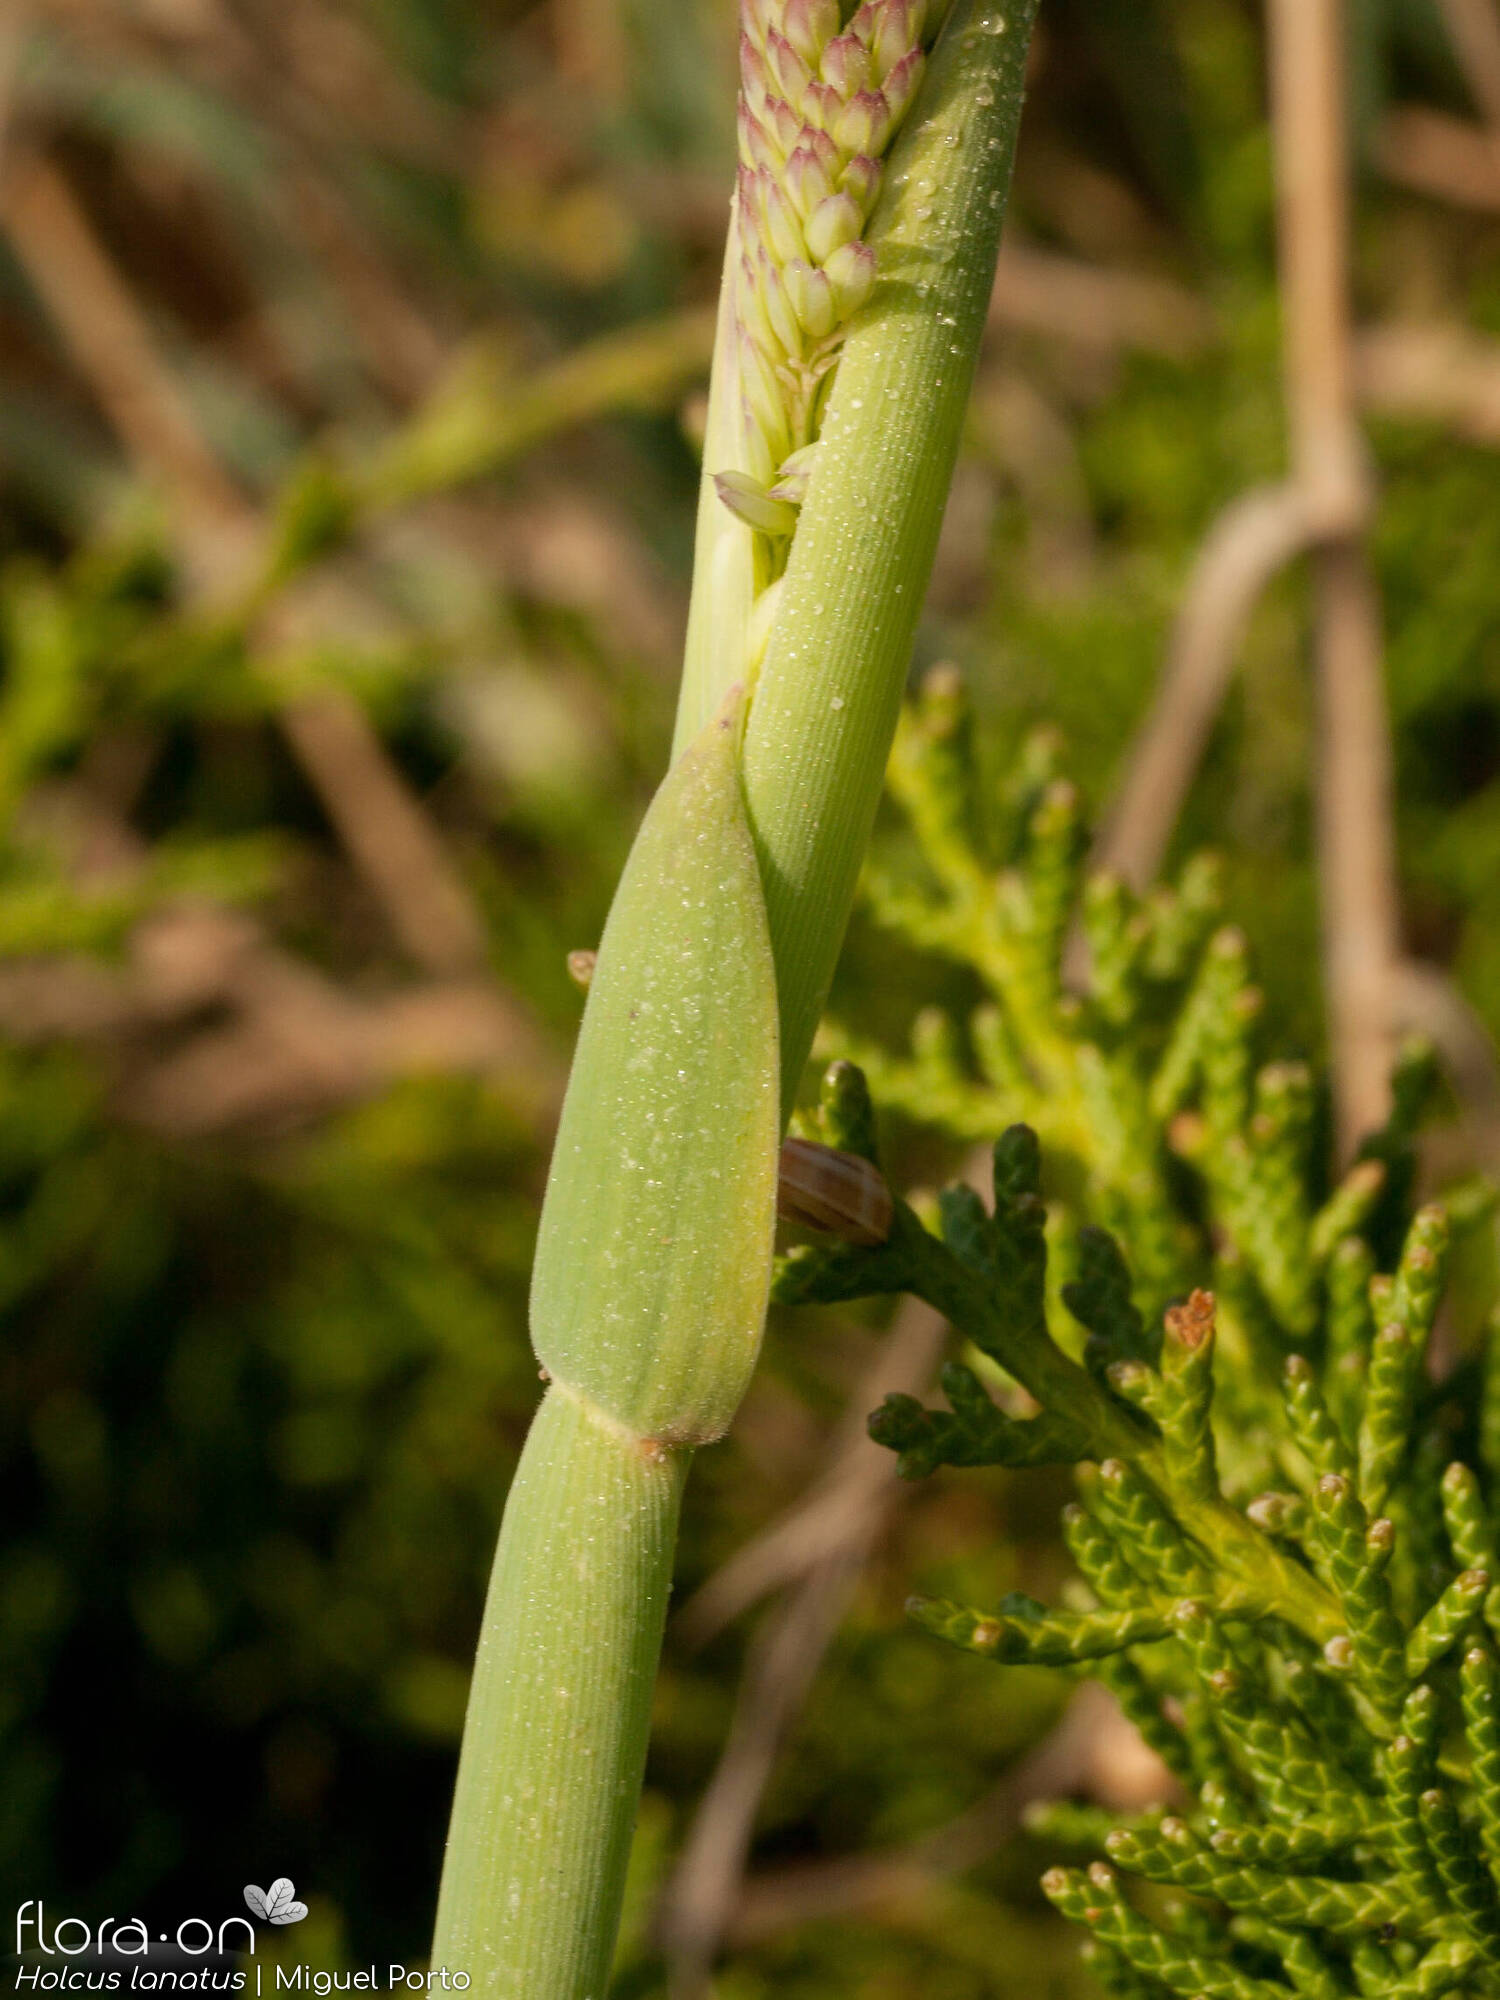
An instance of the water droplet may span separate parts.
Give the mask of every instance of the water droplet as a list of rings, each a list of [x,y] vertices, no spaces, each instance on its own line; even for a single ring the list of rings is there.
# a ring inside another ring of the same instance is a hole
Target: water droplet
[[[993,88],[988,84],[983,84],[975,91],[976,101],[983,106],[988,106],[993,104],[995,100],[995,94]]]

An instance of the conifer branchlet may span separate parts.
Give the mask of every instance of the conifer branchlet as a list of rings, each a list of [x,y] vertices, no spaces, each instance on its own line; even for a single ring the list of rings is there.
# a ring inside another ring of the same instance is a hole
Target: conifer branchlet
[[[892,1237],[877,1253],[803,1245],[780,1264],[777,1292],[795,1301],[913,1290],[1025,1387],[1039,1408],[1022,1419],[1000,1408],[973,1369],[945,1369],[946,1411],[891,1397],[869,1426],[912,1477],[949,1465],[1083,1460],[1063,1535],[1082,1579],[1064,1612],[1015,1596],[992,1608],[914,1599],[912,1613],[933,1634],[996,1661],[1092,1673],[1113,1691],[1178,1788],[1159,1810],[1122,1824],[1093,1806],[1038,1812],[1032,1831],[1067,1847],[1104,1848],[1111,1865],[1052,1869],[1043,1885],[1056,1906],[1090,1933],[1090,1959],[1105,1991],[1150,2000],[1169,1994],[1271,2000],[1495,1993],[1500,1961],[1500,1590],[1494,1586],[1500,1498],[1500,1332],[1488,1327],[1480,1398],[1464,1373],[1434,1384],[1426,1361],[1455,1225],[1438,1205],[1402,1212],[1427,1061],[1404,1051],[1391,1121],[1338,1183],[1319,1163],[1317,1084],[1302,1065],[1256,1064],[1256,997],[1242,935],[1220,927],[1203,871],[1141,905],[1116,884],[1081,884],[1077,800],[1060,784],[1050,744],[1029,751],[1005,870],[985,862],[970,734],[952,678],[944,674],[903,725],[893,783],[924,857],[922,875],[870,878],[871,914],[912,943],[972,967],[987,995],[969,1024],[923,1023],[907,1059],[831,1030],[828,1045],[867,1066],[876,1103],[965,1139],[999,1128],[993,1207],[966,1189],[944,1195],[935,1236],[899,1201]],[[1094,964],[1081,992],[1065,992],[1060,965],[1071,916],[1080,907]],[[1133,1899],[1131,1877],[1193,1898],[1178,1907]],[[1078,1327],[1056,1325],[1055,1297]]]

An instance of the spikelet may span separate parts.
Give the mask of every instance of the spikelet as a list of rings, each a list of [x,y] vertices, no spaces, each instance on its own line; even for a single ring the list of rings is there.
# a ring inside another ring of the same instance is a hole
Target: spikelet
[[[826,390],[846,329],[874,286],[876,260],[864,232],[881,187],[884,158],[915,94],[925,66],[925,47],[942,9],[926,0],[864,0],[845,25],[837,0],[742,0],[736,206],[737,264],[731,269],[736,367],[743,404],[743,441],[748,463],[716,475],[722,501],[768,543],[771,575],[779,573],[809,474]]]

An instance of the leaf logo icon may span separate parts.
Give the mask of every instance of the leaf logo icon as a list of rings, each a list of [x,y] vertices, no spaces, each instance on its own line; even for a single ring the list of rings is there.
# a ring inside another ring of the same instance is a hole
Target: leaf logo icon
[[[254,1915],[274,1925],[284,1925],[299,1922],[308,1915],[306,1904],[296,1899],[293,1884],[290,1878],[282,1877],[274,1880],[266,1891],[253,1884],[245,1886],[243,1892],[245,1902]]]

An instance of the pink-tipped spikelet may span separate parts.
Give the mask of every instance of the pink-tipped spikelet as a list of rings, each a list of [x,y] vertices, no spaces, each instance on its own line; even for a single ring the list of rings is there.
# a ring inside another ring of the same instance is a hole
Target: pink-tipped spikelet
[[[836,0],[742,0],[737,219],[739,262],[733,275],[735,322],[747,462],[718,487],[725,504],[771,542],[784,540],[795,524],[794,510],[761,505],[761,492],[785,493],[784,462],[816,441],[826,385],[848,323],[868,298],[875,280],[875,257],[863,234],[881,187],[882,160],[915,94],[925,63],[924,47],[942,10],[924,0],[863,0],[846,23]]]

